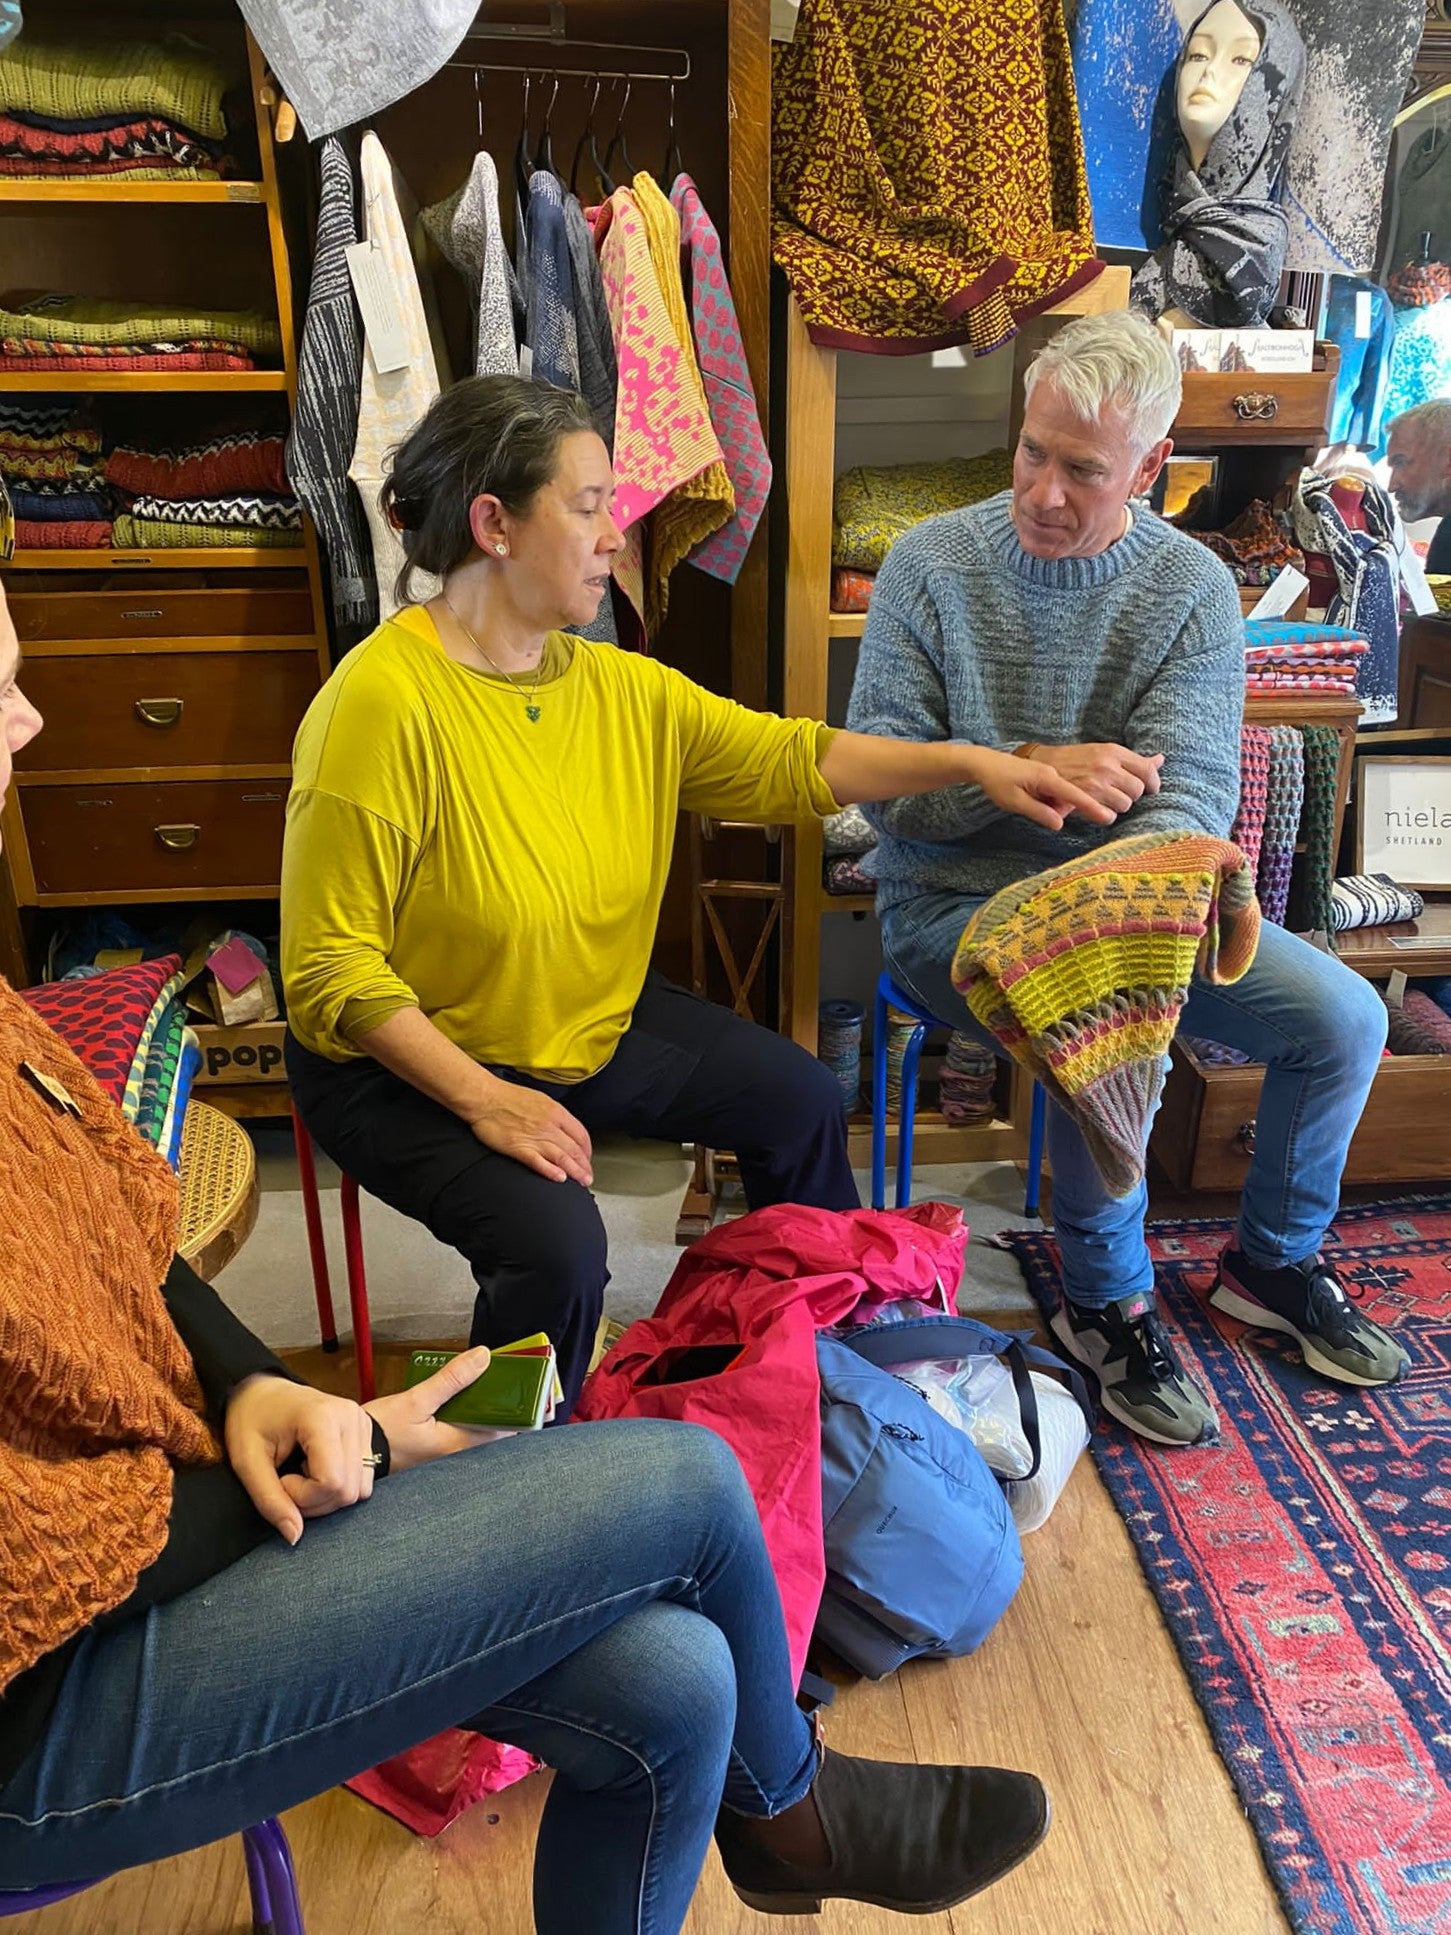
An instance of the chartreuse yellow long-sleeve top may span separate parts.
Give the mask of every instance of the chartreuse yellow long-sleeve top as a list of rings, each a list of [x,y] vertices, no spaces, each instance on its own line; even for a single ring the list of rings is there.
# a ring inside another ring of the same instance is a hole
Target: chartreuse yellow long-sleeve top
[[[448,657],[426,610],[411,606],[388,621],[343,661],[311,705],[298,733],[282,864],[282,956],[290,1025],[305,1047],[339,1062],[361,1054],[357,1038],[405,1007],[415,1005],[473,1059],[574,1083],[601,1069],[627,1026],[646,974],[680,809],[770,824],[831,813],[837,806],[817,767],[828,735],[817,723],[759,714],[712,694],[660,662],[605,645],[551,633],[537,682],[481,675]]]

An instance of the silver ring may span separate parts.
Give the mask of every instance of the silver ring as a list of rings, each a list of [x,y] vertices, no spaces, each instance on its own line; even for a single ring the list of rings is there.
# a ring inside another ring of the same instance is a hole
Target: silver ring
[[[383,1461],[381,1454],[370,1452],[362,1455],[362,1462],[365,1467],[376,1469],[382,1465]]]

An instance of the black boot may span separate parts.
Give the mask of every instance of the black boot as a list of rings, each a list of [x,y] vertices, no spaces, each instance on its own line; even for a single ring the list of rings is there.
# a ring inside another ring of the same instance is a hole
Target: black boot
[[[1046,1791],[1035,1776],[1001,1769],[874,1762],[827,1752],[809,1795],[796,1806],[816,1808],[828,1859],[810,1863],[784,1856],[773,1848],[794,1808],[771,1822],[722,1808],[714,1831],[727,1876],[746,1905],[768,1914],[816,1914],[826,1898],[848,1898],[907,1914],[939,1913],[987,1887],[1023,1860],[1044,1839],[1051,1815]]]

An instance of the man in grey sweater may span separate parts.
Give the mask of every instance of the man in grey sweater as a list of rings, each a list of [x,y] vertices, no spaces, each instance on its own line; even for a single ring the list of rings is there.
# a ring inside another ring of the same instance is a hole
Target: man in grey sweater
[[[1160,334],[1135,314],[1110,314],[1065,325],[1026,372],[1027,398],[1011,493],[922,524],[893,546],[874,588],[849,714],[851,729],[918,740],[958,739],[1045,760],[1118,816],[1107,828],[1071,819],[1058,834],[1003,815],[972,786],[868,807],[881,840],[873,855],[884,953],[893,976],[941,1019],[989,1040],[952,987],[948,968],[967,919],[997,889],[1116,839],[1147,832],[1229,835],[1237,810],[1244,687],[1243,628],[1235,585],[1219,560],[1141,505],[1166,460],[1182,386],[1176,362]],[[1244,1322],[1293,1336],[1318,1373],[1357,1385],[1394,1382],[1409,1362],[1397,1341],[1357,1311],[1319,1249],[1336,1210],[1345,1156],[1386,1039],[1386,1011],[1373,989],[1327,953],[1266,924],[1253,968],[1232,988],[1194,982],[1182,1021],[1186,1033],[1225,1043],[1267,1067],[1236,1237],[1222,1257],[1212,1301]],[[1097,1374],[1105,1410],[1131,1429],[1164,1444],[1206,1443],[1218,1429],[1212,1403],[1181,1364],[1158,1314],[1144,1228],[1146,1186],[1121,1199],[1110,1196],[1073,1122],[1050,1106],[1048,1137],[1064,1296],[1050,1323],[1063,1348]]]

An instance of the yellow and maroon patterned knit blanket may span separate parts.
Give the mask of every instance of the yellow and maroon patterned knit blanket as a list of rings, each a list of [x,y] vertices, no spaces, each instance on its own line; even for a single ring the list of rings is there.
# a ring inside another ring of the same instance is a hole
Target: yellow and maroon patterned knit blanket
[[[1208,836],[1143,834],[1108,844],[1081,858],[1013,884],[988,900],[969,921],[954,957],[952,978],[974,1015],[1075,1121],[1109,1190],[1126,1196],[1142,1179],[1148,1131],[1164,1080],[1164,1061],[1195,973],[1219,985],[1239,980],[1254,961],[1260,918],[1252,876],[1238,847]]]
[[[884,354],[906,354],[967,342],[981,355],[1010,339],[1021,322],[1072,293],[1099,272],[1062,0],[804,0],[793,41],[775,48],[773,74],[773,248],[817,344]]]

